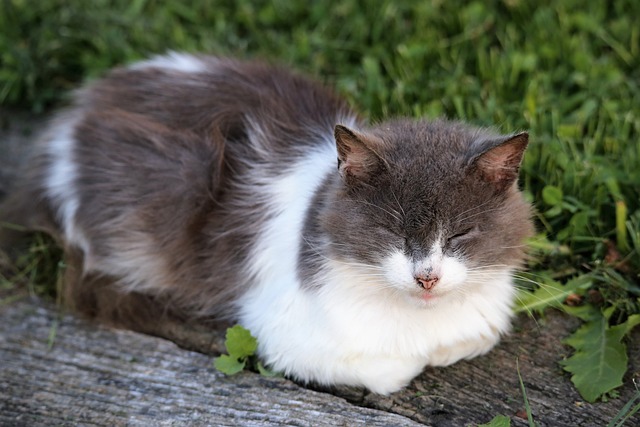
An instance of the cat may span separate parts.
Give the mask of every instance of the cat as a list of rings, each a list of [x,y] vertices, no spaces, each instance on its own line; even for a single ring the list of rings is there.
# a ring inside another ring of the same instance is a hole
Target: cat
[[[488,352],[509,329],[515,290],[511,277],[525,260],[524,240],[532,234],[531,207],[517,187],[519,169],[528,141],[527,133],[503,135],[456,121],[400,118],[368,125],[346,102],[322,85],[285,68],[260,62],[174,52],[116,69],[76,92],[72,105],[57,115],[39,140],[22,183],[4,206],[4,217],[34,229],[45,230],[58,238],[77,277],[76,296],[107,290],[121,296],[140,295],[160,300],[165,308],[190,316],[226,319],[242,324],[259,340],[258,354],[267,366],[303,383],[363,386],[375,393],[388,394],[405,386],[426,366],[444,366]]]

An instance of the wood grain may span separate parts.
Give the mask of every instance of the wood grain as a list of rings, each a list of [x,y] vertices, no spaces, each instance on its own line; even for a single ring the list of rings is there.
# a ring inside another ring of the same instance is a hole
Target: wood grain
[[[182,349],[170,341],[134,332],[110,328],[67,315],[60,315],[55,307],[45,302],[25,299],[0,306],[0,425],[25,426],[96,425],[101,426],[142,425],[335,425],[408,426],[421,424],[439,426],[478,425],[500,414],[511,416],[514,425],[526,425],[523,402],[516,371],[517,358],[536,421],[542,426],[605,426],[633,393],[631,377],[638,377],[639,336],[635,334],[631,346],[632,366],[619,398],[606,403],[590,404],[583,402],[557,364],[558,358],[567,351],[560,343],[561,336],[575,320],[551,311],[542,326],[527,318],[518,319],[518,330],[489,355],[442,369],[428,369],[405,390],[385,397],[350,388],[338,388],[320,391],[306,388],[282,378],[265,378],[249,372],[228,378],[214,370],[211,356]],[[640,425],[638,416],[626,425]],[[214,341],[220,341],[222,333],[212,334]],[[210,348],[218,348],[222,343],[216,342]]]
[[[411,426],[418,424],[399,415],[353,405],[338,397],[305,389],[285,379],[269,379],[250,372],[228,378],[214,370],[211,357],[181,349],[171,342],[133,332],[106,328],[67,315],[60,317],[52,307],[37,303],[18,302],[2,307],[0,314],[1,325],[0,338],[0,426],[50,426],[73,425],[117,426],[188,425],[290,425],[294,426],[321,425]],[[57,323],[53,347],[48,346],[49,336]]]

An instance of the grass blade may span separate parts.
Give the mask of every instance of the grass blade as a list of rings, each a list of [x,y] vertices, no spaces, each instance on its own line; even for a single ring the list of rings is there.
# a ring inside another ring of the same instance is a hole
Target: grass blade
[[[526,392],[526,391],[520,371],[519,366],[519,361],[520,360],[516,359],[516,365],[519,382],[522,393],[529,426],[532,427],[536,427],[533,417],[531,409]]]
[[[636,392],[616,415],[613,420],[612,419],[606,427],[622,427],[625,423],[628,420],[636,413],[640,410],[640,390],[636,390]]]

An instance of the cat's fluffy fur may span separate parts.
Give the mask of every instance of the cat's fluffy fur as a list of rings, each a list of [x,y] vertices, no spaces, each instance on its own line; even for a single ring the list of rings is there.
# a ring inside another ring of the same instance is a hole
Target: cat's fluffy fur
[[[509,327],[514,290],[510,275],[524,260],[523,239],[531,234],[530,208],[516,188],[518,168],[527,143],[527,134],[504,136],[456,122],[396,120],[368,127],[342,101],[320,85],[275,66],[203,56],[171,54],[115,70],[76,94],[74,105],[58,117],[44,135],[32,159],[30,172],[3,211],[6,218],[54,233],[75,263],[76,281],[68,284],[82,311],[99,313],[101,304],[86,295],[108,289],[118,295],[140,295],[158,299],[164,307],[190,316],[223,317],[239,321],[258,338],[260,356],[268,366],[300,380],[329,384],[363,385],[375,392],[387,393],[400,389],[426,365],[445,365],[489,351]]]

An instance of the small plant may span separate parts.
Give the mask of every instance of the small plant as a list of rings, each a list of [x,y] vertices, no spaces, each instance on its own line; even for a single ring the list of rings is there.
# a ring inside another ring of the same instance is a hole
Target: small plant
[[[216,369],[228,375],[233,375],[243,370],[249,359],[254,356],[257,349],[257,341],[248,330],[239,325],[227,329],[225,344],[228,354],[224,354],[216,358],[214,362]]]
[[[527,417],[529,427],[536,427],[537,425],[534,421],[532,412],[527,395],[523,380],[520,372],[518,359],[516,359],[516,368],[518,377],[523,400]],[[502,415],[498,415],[489,422],[478,426],[479,427],[511,427],[511,421],[510,417]]]
[[[495,416],[492,420],[487,423],[479,425],[477,426],[480,427],[510,427],[511,425],[511,419],[507,416],[501,415]]]
[[[586,322],[568,338],[563,341],[575,349],[574,354],[560,363],[564,369],[572,374],[571,379],[583,398],[591,403],[604,396],[623,384],[622,378],[627,369],[628,362],[627,349],[622,339],[636,326],[640,323],[640,315],[636,314],[628,317],[626,321],[615,326],[610,326],[609,322],[615,311],[614,306],[601,311],[590,305],[586,305],[578,310],[567,307],[567,311],[576,315]]]
[[[636,387],[636,391],[625,405],[620,409],[616,415],[607,425],[607,427],[622,427],[633,416],[640,411],[640,390]],[[532,411],[528,399],[525,386],[520,373],[518,362],[516,358],[516,364],[518,377],[526,412],[529,427],[536,427],[537,425],[533,419]],[[511,427],[511,420],[509,416],[499,415],[487,423],[479,425],[477,427]]]
[[[249,330],[239,325],[236,325],[227,329],[225,344],[228,353],[215,358],[214,365],[217,370],[227,375],[233,375],[238,373],[247,367],[257,370],[261,375],[269,377],[277,376],[278,374],[264,367],[255,354],[258,346],[256,338],[252,336]]]
[[[520,294],[516,312],[543,313],[546,308],[554,307],[580,319],[584,322],[575,332],[565,339],[564,343],[572,347],[575,353],[560,362],[564,370],[572,374],[571,380],[582,397],[589,402],[594,402],[600,398],[604,397],[623,384],[622,378],[627,370],[628,361],[627,348],[623,340],[640,322],[640,315],[622,311],[629,300],[625,295],[617,304],[609,300],[604,300],[594,286],[602,279],[602,270],[589,274],[585,274],[570,280],[563,285],[546,274],[540,274],[536,276],[539,287],[533,291],[525,291]]]

